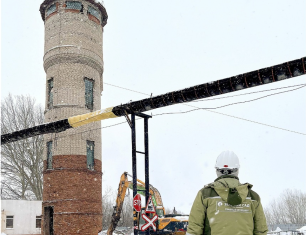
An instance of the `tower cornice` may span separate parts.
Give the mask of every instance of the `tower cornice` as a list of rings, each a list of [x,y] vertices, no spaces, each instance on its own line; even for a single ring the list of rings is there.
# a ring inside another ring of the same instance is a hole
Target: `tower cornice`
[[[100,75],[100,77],[102,77],[103,71],[103,64],[102,60],[99,61],[95,59],[91,56],[87,56],[82,54],[68,53],[62,54],[58,53],[51,56],[46,57],[44,60],[44,69],[46,73],[48,69],[48,68],[56,64],[67,63],[77,63],[87,65],[98,71]]]
[[[100,10],[102,14],[102,19],[101,24],[103,27],[107,24],[108,16],[105,7],[100,3],[95,0],[85,0],[95,6]],[[45,11],[46,9],[51,3],[58,2],[58,0],[45,0],[40,6],[40,13],[43,21],[45,21]]]

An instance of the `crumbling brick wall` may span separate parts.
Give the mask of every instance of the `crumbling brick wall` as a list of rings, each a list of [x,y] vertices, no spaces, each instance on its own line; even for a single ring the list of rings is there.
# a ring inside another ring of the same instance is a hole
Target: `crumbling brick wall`
[[[53,228],[56,234],[98,234],[98,232],[102,230],[102,182],[101,161],[96,159],[94,170],[88,170],[86,163],[86,156],[82,155],[59,155],[53,157],[53,169],[51,170],[46,169],[47,164],[44,160],[44,171],[43,208],[49,206],[53,207]],[[45,221],[42,220],[42,230],[44,235],[44,225]]]

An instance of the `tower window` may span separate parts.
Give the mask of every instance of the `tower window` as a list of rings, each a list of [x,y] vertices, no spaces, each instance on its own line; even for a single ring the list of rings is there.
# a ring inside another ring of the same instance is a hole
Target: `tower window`
[[[47,17],[51,14],[55,12],[57,10],[56,3],[55,3],[50,6],[49,7],[46,11],[46,17]]]
[[[81,2],[75,1],[66,1],[66,9],[77,10],[81,12],[83,12],[83,6]]]
[[[47,142],[47,169],[52,169],[52,156],[53,158],[52,151],[52,145],[53,145],[52,141],[48,141],[50,142]]]
[[[84,79],[85,83],[85,107],[92,110],[93,108],[93,91],[94,81],[91,79],[86,78]]]
[[[53,106],[53,87],[54,81],[53,83],[53,78],[52,78],[48,80],[48,86],[47,105],[48,109],[52,108]]]
[[[87,13],[95,17],[100,21],[101,17],[100,13],[98,12],[100,11],[98,11],[94,8],[90,6],[88,6],[88,10]]]
[[[94,170],[94,141],[91,141],[87,140],[87,168],[90,170]]]
[[[14,216],[11,216],[7,215],[6,218],[6,228],[15,228],[13,227],[14,221]]]

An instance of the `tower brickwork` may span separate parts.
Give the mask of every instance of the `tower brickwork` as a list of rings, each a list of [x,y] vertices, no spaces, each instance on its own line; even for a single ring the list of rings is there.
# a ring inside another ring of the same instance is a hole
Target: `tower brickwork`
[[[79,0],[75,1],[53,0],[45,0],[40,7],[40,11],[45,27],[44,67],[46,74],[46,89],[45,122],[51,122],[101,109],[101,93],[103,89],[103,54],[102,50],[103,40],[103,28],[107,21],[107,14],[105,8],[95,0]],[[42,214],[43,212],[42,234],[96,234],[102,230],[102,184],[101,141],[101,122],[96,122],[77,128],[73,128],[61,133],[45,135],[44,169],[43,176],[44,180]]]

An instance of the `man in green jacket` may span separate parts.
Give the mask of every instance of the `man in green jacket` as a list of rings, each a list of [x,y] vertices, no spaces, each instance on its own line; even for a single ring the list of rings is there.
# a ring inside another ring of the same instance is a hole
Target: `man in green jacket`
[[[214,182],[204,186],[198,193],[193,204],[190,214],[187,235],[266,235],[268,230],[265,217],[259,195],[251,189],[252,185],[248,183],[242,184],[239,181],[238,175],[240,166],[238,157],[231,151],[224,151],[218,156],[215,167],[218,178]]]

